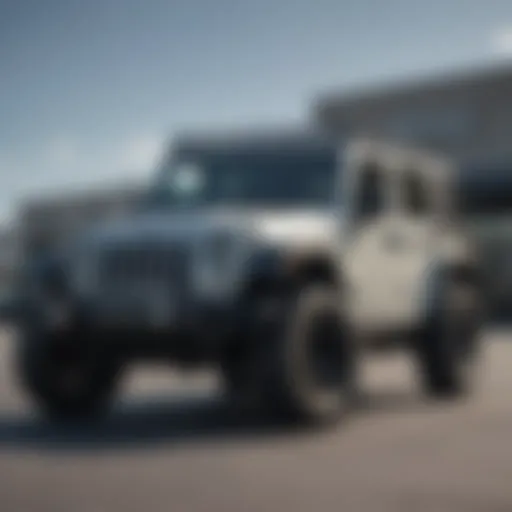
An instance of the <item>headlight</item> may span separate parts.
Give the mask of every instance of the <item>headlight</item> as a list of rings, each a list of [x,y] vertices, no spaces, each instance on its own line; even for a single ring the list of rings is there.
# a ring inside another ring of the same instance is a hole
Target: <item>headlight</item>
[[[223,232],[214,234],[196,243],[195,248],[192,269],[192,276],[194,291],[200,295],[215,298],[225,297],[233,292],[242,276],[242,269],[250,253],[250,243],[247,238],[236,234]]]

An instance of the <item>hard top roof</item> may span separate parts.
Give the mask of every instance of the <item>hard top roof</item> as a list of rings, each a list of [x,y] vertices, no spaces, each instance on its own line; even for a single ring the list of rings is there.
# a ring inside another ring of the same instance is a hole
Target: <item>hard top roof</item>
[[[335,151],[340,145],[341,141],[319,131],[311,129],[280,130],[276,129],[261,130],[203,133],[182,134],[175,139],[171,149],[180,153],[211,153],[215,154],[245,152],[255,153],[272,151],[291,152]]]
[[[266,154],[270,153],[289,154],[301,154],[336,153],[340,150],[348,150],[350,155],[360,155],[364,160],[376,158],[390,167],[400,167],[410,162],[416,161],[420,166],[429,168],[429,174],[444,174],[447,170],[446,165],[449,161],[432,151],[401,143],[361,136],[339,138],[313,127],[304,129],[269,129],[223,132],[182,134],[174,140],[174,144],[170,147],[170,158],[176,155],[200,155],[217,156],[239,154]]]

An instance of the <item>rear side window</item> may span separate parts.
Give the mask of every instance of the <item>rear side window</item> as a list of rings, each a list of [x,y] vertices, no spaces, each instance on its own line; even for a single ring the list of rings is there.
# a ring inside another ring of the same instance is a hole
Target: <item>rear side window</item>
[[[357,188],[358,192],[355,199],[355,204],[356,216],[361,220],[370,220],[382,214],[385,209],[386,197],[385,174],[378,166],[373,164],[367,166],[361,170],[359,185]]]
[[[406,213],[415,217],[427,216],[431,211],[428,190],[425,181],[420,173],[411,170],[404,173],[401,177],[401,200]]]

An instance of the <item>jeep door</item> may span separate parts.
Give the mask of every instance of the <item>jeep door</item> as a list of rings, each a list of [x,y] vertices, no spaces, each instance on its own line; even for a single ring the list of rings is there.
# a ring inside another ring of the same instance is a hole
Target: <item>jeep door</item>
[[[396,288],[397,272],[396,258],[387,251],[385,238],[393,226],[394,216],[393,175],[377,160],[374,162],[358,163],[347,169],[347,180],[351,180],[346,189],[346,205],[347,214],[343,260],[343,265],[350,284],[350,298],[348,302],[352,319],[360,326],[372,328],[377,325],[381,325],[389,321],[395,299],[393,295]]]
[[[401,325],[416,324],[421,313],[422,301],[430,264],[434,262],[442,239],[442,218],[438,204],[442,196],[441,191],[437,189],[441,182],[436,179],[435,170],[420,160],[409,159],[396,175],[397,180],[398,210],[392,230],[388,235],[393,241],[387,246],[400,271],[396,272],[395,299],[392,315],[395,321]]]

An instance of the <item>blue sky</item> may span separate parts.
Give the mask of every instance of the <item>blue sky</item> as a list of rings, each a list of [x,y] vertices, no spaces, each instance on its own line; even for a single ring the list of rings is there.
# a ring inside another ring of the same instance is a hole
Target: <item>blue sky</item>
[[[0,0],[0,219],[8,217],[19,199],[37,192],[79,187],[148,176],[164,141],[181,129],[226,127],[291,122],[308,118],[308,102],[319,91],[350,88],[483,63],[512,54],[512,1],[506,0],[173,0]]]

